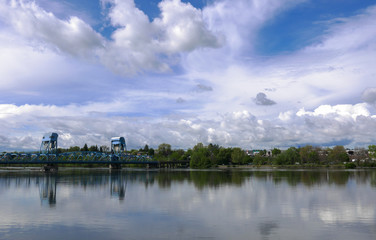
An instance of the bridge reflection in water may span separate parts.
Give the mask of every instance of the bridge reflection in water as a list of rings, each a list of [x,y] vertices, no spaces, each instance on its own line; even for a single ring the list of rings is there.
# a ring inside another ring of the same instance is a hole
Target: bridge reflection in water
[[[227,171],[213,170],[207,171],[179,170],[171,171],[130,169],[116,170],[102,169],[66,168],[58,172],[50,173],[46,173],[38,171],[20,170],[0,170],[0,189],[29,189],[33,191],[39,192],[40,200],[43,206],[54,206],[59,203],[59,194],[61,199],[65,199],[66,189],[74,189],[76,195],[89,188],[102,191],[111,198],[118,199],[121,203],[126,199],[127,186],[131,188],[132,184],[142,184],[146,189],[156,184],[162,189],[170,189],[173,185],[186,183],[191,184],[201,191],[206,188],[215,189],[226,186],[230,187],[233,186],[240,187],[245,184],[256,181],[261,182],[265,182],[274,185],[288,185],[294,188],[300,185],[304,186],[308,189],[314,189],[323,186],[335,186],[341,188],[355,182],[358,184],[369,185],[374,189],[376,186],[376,171],[372,170],[351,171],[329,170],[311,170],[305,171],[293,170],[289,171],[285,170],[237,170]]]
[[[121,201],[125,200],[127,184],[128,180],[134,178],[134,173],[130,174],[124,171],[116,170],[82,170],[77,171],[74,169],[68,169],[58,172],[60,173],[45,173],[38,171],[20,171],[0,172],[0,188],[3,187],[30,188],[39,191],[39,195],[42,206],[54,207],[57,203],[59,188],[69,185],[82,187],[85,189],[89,187],[95,188],[99,187],[107,190],[108,193],[111,198],[119,199]],[[144,181],[148,181],[148,173],[142,174],[137,174],[138,180]]]
[[[40,178],[39,177],[37,182],[39,186],[39,193],[42,205],[48,203],[48,205],[53,206],[56,204],[56,199],[57,177],[54,175],[47,174],[49,175],[44,175],[44,176]]]
[[[95,177],[88,175],[77,178],[77,176],[73,177],[69,176],[64,176],[54,173],[50,174],[46,174],[38,179],[39,190],[41,202],[42,205],[46,205],[53,206],[56,204],[57,194],[57,189],[60,184],[69,184],[71,183],[75,185],[78,184],[82,185],[85,187],[89,186],[104,185],[107,187],[111,197],[117,198],[122,202],[125,198],[126,189],[127,183],[127,175],[122,173],[118,171],[114,172],[112,171],[109,175],[99,176]]]
[[[43,240],[58,239],[194,239],[202,238],[221,239],[289,239],[328,239],[350,240],[355,239],[375,239],[376,210],[375,206],[376,192],[376,173],[375,169],[347,170],[316,169],[304,170],[247,169],[235,170],[150,170],[130,169],[117,170],[101,169],[65,168],[56,173],[25,170],[12,170],[0,170],[0,194],[1,212],[0,239],[39,239]]]

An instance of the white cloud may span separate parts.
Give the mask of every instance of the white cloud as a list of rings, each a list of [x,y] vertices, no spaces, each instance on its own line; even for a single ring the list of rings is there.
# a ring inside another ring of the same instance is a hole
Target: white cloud
[[[281,112],[278,117],[279,119],[283,121],[287,121],[291,119],[293,114],[293,113],[292,111],[289,111],[285,112]]]
[[[40,136],[49,131],[57,131],[64,139],[63,146],[90,144],[106,144],[110,136],[124,134],[132,147],[141,147],[146,143],[154,146],[164,142],[173,143],[175,147],[191,147],[198,142],[213,142],[226,146],[263,147],[298,145],[302,143],[327,144],[364,145],[376,140],[372,134],[376,128],[374,109],[364,103],[359,103],[360,99],[369,104],[375,103],[374,70],[376,28],[373,28],[376,15],[376,7],[371,7],[351,17],[324,23],[328,29],[323,36],[318,36],[316,43],[294,52],[265,57],[255,56],[254,43],[259,30],[279,13],[293,7],[303,1],[254,0],[218,1],[211,3],[201,10],[177,0],[163,1],[159,4],[161,15],[150,21],[147,15],[135,7],[134,1],[103,1],[108,8],[109,23],[116,28],[110,39],[105,39],[80,18],[74,16],[62,19],[29,1],[2,1],[0,3],[1,22],[0,39],[1,53],[0,110],[0,145],[9,148],[39,146]],[[184,73],[178,77],[173,73],[157,75],[145,74],[134,77],[124,77],[124,75],[147,71],[165,72],[170,70],[177,65]],[[115,76],[98,65],[102,65],[123,76]],[[266,91],[268,96],[260,94],[257,102],[252,101],[254,96]],[[29,144],[21,145],[26,138]],[[58,103],[56,99],[65,99]]]
[[[333,19],[327,23],[331,26],[324,37],[320,43],[314,46],[306,49],[310,50],[311,48],[315,49],[326,50],[332,51],[333,50],[341,51],[344,49],[352,49],[356,50],[360,48],[371,48],[371,50],[375,43],[369,40],[374,40],[376,36],[375,23],[373,19],[376,14],[376,6],[370,6],[362,12],[352,17],[348,18],[343,18]]]
[[[257,94],[255,100],[254,98],[254,102],[258,105],[262,105],[267,106],[276,104],[277,103],[272,100],[267,98],[266,94],[261,92]]]
[[[203,18],[201,10],[195,8],[189,3],[183,3],[179,0],[163,0],[159,5],[161,12],[161,18],[154,19],[153,24],[159,29],[159,32],[163,34],[157,34],[161,39],[160,45],[165,52],[170,53],[175,53],[191,51],[201,47],[219,47],[220,43],[217,37],[209,31]]]
[[[36,149],[44,132],[55,131],[61,136],[59,146],[66,147],[77,145],[81,146],[85,143],[92,145],[106,145],[111,137],[121,135],[126,137],[128,145],[132,148],[138,148],[148,144],[154,148],[163,142],[170,143],[175,148],[189,148],[199,142],[206,144],[211,142],[225,146],[239,146],[246,149],[255,148],[289,147],[305,144],[312,144],[329,146],[340,144],[350,146],[364,146],[376,139],[373,133],[376,129],[376,119],[365,109],[366,104],[326,106],[321,106],[311,112],[303,110],[298,111],[294,116],[292,112],[284,113],[278,117],[282,120],[258,118],[247,111],[232,112],[209,119],[203,119],[186,115],[154,118],[144,117],[124,117],[118,114],[112,116],[100,111],[106,109],[107,105],[94,104],[79,106],[74,105],[62,107],[54,106],[17,106],[9,105],[0,105],[1,114],[0,119],[0,126],[4,126],[0,132],[2,147]],[[11,134],[6,130],[10,128],[14,129]],[[113,109],[119,109],[119,105]]]
[[[325,117],[329,115],[334,115],[346,118],[350,117],[354,120],[355,120],[360,116],[368,117],[370,116],[370,112],[367,108],[365,102],[360,104],[353,105],[347,104],[333,106],[327,105],[322,105],[315,109],[313,112],[305,111],[304,108],[300,110],[295,114],[300,117],[307,115],[310,116],[316,116],[314,117],[320,116]]]
[[[208,22],[210,29],[224,33],[226,41],[226,48],[231,51],[229,57],[234,57],[232,54],[243,55],[244,51],[249,51],[249,48],[254,48],[253,44],[258,31],[266,22],[271,20],[279,13],[296,5],[305,1],[306,0],[287,0],[283,1],[275,0],[240,0],[238,1],[216,1],[212,4],[206,7],[203,12],[206,20]]]
[[[258,239],[279,236],[283,239],[291,239],[291,232],[285,231],[286,227],[306,230],[293,235],[300,239],[311,235],[311,240],[323,235],[328,236],[332,235],[332,228],[327,228],[328,223],[340,228],[345,224],[349,225],[334,236],[338,237],[359,236],[363,238],[370,238],[374,224],[375,207],[374,202],[376,195],[366,176],[349,172],[349,178],[341,182],[335,181],[336,172],[316,174],[315,181],[288,182],[289,178],[281,178],[281,174],[264,173],[266,174],[252,173],[242,176],[235,186],[225,182],[214,185],[202,185],[198,180],[201,175],[193,173],[185,175],[183,183],[176,181],[159,181],[161,177],[149,171],[149,178],[145,180],[145,175],[136,173],[125,175],[113,175],[100,181],[81,181],[74,177],[64,176],[64,181],[56,181],[56,205],[55,212],[59,211],[59,214],[45,214],[45,206],[40,206],[39,193],[48,176],[36,178],[32,174],[15,178],[8,178],[6,183],[1,186],[3,208],[0,229],[4,232],[11,232],[12,228],[22,226],[26,229],[35,226],[35,219],[41,219],[51,227],[47,229],[45,236],[56,234],[55,227],[63,226],[68,227],[77,225],[94,236],[105,233],[114,238],[123,238],[125,230],[132,229],[128,235],[144,239],[154,238],[155,231],[143,231],[143,225],[150,223],[161,229],[169,222],[173,232],[181,226],[180,222],[186,222],[184,230],[179,236],[186,238],[194,238],[198,236],[207,236],[218,239],[229,239],[231,234],[226,227],[227,222],[221,222],[219,226],[212,225],[225,216],[230,216],[232,225],[243,226],[245,222],[253,221],[248,226],[235,229],[237,237],[245,239],[251,234]],[[120,182],[126,185],[125,202],[119,202],[118,198],[110,197],[112,186],[118,186]],[[138,215],[146,214],[152,214],[154,218],[137,217],[125,225],[123,219],[117,216]],[[284,221],[286,216],[296,219],[296,222]],[[186,212],[195,214],[195,222],[189,221],[192,216]],[[78,195],[83,201],[70,201]],[[156,223],[153,219],[160,216],[163,220]],[[280,216],[270,221],[266,216]],[[103,226],[97,231],[92,231],[94,226]],[[95,218],[86,216],[88,209]],[[267,235],[269,230],[274,227],[273,235]],[[240,206],[235,210],[225,206]],[[26,197],[30,204],[18,204],[24,202]],[[366,229],[361,235],[356,231]],[[54,176],[50,176],[49,180],[55,180]],[[261,216],[254,221],[254,216]],[[347,192],[342,189],[347,186]],[[33,239],[39,236],[31,235]],[[107,219],[110,214],[113,218]],[[345,185],[352,182],[351,186]]]
[[[45,11],[34,2],[26,1],[11,1],[3,0],[0,4],[1,20],[13,28],[18,34],[31,40],[38,40],[41,44],[73,56],[82,57],[91,61],[97,61],[101,62],[110,69],[118,73],[126,75],[133,74],[144,70],[163,72],[170,70],[170,65],[176,65],[176,59],[181,52],[188,52],[204,47],[216,48],[220,46],[220,42],[216,35],[209,30],[204,22],[201,10],[194,8],[190,3],[183,3],[179,0],[168,0],[160,2],[161,16],[150,22],[147,16],[136,7],[133,0],[121,1],[114,0],[102,2],[111,3],[109,17],[111,25],[117,28],[112,35],[112,40],[106,40],[89,25],[76,16],[72,16],[65,20],[60,19],[50,12]]]
[[[362,100],[366,102],[367,103],[372,104],[376,104],[376,88],[367,88],[367,90],[366,88],[362,94]]]
[[[375,48],[376,28],[372,28],[376,14],[375,7],[371,7],[354,15],[339,21],[320,23],[328,29],[323,36],[316,36],[316,42],[311,45],[290,53],[262,57],[255,55],[251,46],[245,47],[253,44],[252,38],[242,36],[244,31],[256,35],[258,30],[279,12],[300,2],[290,2],[283,7],[278,3],[271,1],[257,5],[258,1],[253,3],[262,9],[249,7],[252,1],[239,1],[235,4],[225,1],[220,1],[208,7],[203,11],[210,26],[217,29],[237,21],[242,21],[250,26],[245,27],[241,25],[233,24],[234,32],[223,30],[228,45],[218,50],[196,51],[188,55],[183,62],[187,72],[187,77],[192,79],[200,78],[206,81],[214,90],[206,105],[204,111],[222,112],[247,110],[258,116],[276,117],[280,112],[295,111],[303,107],[311,109],[324,104],[356,103],[360,101],[360,96],[364,89],[374,85],[374,77],[375,73],[373,62],[376,55]],[[268,92],[268,97],[279,104],[271,105],[267,111],[260,106],[251,105],[250,97],[271,88],[274,92]],[[266,14],[257,19],[257,10]],[[250,17],[242,17],[242,13],[250,11]],[[231,37],[235,38],[240,43],[236,44],[231,42]],[[364,36],[361,40],[357,40],[358,36]],[[232,47],[240,50],[231,49]],[[345,42],[349,44],[341,44]]]
[[[176,56],[183,52],[189,52],[199,48],[216,48],[220,46],[220,42],[217,36],[208,29],[204,21],[201,10],[195,8],[189,3],[183,3],[179,0],[166,0],[159,3],[159,7],[161,11],[161,16],[150,22],[147,15],[137,8],[132,0],[123,1],[113,0],[104,2],[112,4],[109,15],[111,24],[118,29],[112,34],[113,41],[109,42],[106,50],[103,54],[103,63],[108,67],[119,73],[134,73],[144,70],[151,70],[164,72],[170,70],[170,65],[174,65]]]
[[[97,49],[103,47],[103,38],[97,33],[87,24],[79,18],[72,16],[66,21],[58,19],[53,13],[47,12],[39,7],[35,2],[23,1],[2,1],[0,7],[1,19],[11,25],[20,34],[28,38],[42,41],[46,44],[61,51],[68,53],[74,56],[85,57],[92,57]]]

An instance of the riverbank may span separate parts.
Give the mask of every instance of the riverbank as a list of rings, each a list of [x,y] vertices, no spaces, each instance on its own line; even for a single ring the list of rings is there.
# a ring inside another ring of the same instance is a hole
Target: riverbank
[[[216,168],[223,169],[346,169],[346,165],[220,165]],[[361,167],[357,166],[356,168],[360,169],[367,168],[375,168],[373,167]]]
[[[207,168],[208,169],[218,169],[222,170],[241,169],[297,169],[295,170],[304,169],[350,169],[341,164],[337,165],[312,165],[308,164],[306,165],[219,165],[215,167]],[[58,168],[77,168],[96,169],[101,168],[105,169],[109,167],[102,164],[79,164],[81,165],[73,164],[61,164]],[[11,166],[0,166],[0,170],[18,170],[22,169],[33,170],[43,169],[43,165],[13,165]],[[157,168],[147,168],[143,165],[133,164],[135,165],[130,165],[122,166],[122,168],[155,169]],[[355,170],[356,169],[376,169],[376,167],[360,166],[356,166]],[[158,168],[161,169],[182,169],[180,168]],[[190,169],[189,168],[184,169]]]

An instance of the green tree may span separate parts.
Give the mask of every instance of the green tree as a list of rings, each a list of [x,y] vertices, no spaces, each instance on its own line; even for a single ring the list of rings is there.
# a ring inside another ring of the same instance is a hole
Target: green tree
[[[211,163],[210,158],[209,159],[210,154],[208,149],[204,147],[200,148],[198,148],[192,152],[191,158],[190,161],[190,167],[193,168],[207,168],[211,167]]]
[[[228,165],[230,163],[231,159],[232,149],[230,148],[220,148],[218,153],[217,156],[217,164],[223,164]]]
[[[173,150],[170,156],[170,158],[172,161],[176,161],[181,160],[181,159],[184,154],[185,153],[183,149],[179,149],[177,150]]]
[[[111,149],[107,146],[104,145],[100,146],[99,151],[102,152],[109,152],[110,150]]]
[[[149,149],[149,146],[146,144],[143,149],[144,152],[147,153],[148,153]]]
[[[298,149],[294,147],[290,147],[285,151],[278,155],[273,159],[273,164],[280,165],[291,165],[297,163],[295,162],[300,162],[300,158],[299,151]]]
[[[267,151],[264,149],[265,150],[260,150],[259,153],[261,156],[266,156]]]
[[[359,166],[362,162],[368,162],[369,158],[368,151],[369,153],[368,149],[362,148],[355,148],[354,154],[351,156],[351,160],[354,161],[354,159]]]
[[[344,147],[342,146],[335,146],[334,148],[330,150],[328,156],[328,160],[332,163],[338,163],[347,162],[349,161],[349,157]]]
[[[319,157],[319,162],[322,164],[328,164],[328,155],[331,149],[329,148],[320,148],[322,149],[318,149]]]
[[[68,152],[76,152],[80,151],[80,147],[78,146],[71,146],[68,150]]]
[[[256,154],[253,159],[253,164],[256,165],[264,165],[268,162],[268,158],[260,154]]]
[[[289,148],[284,152],[286,155],[287,164],[295,164],[296,162],[300,162],[300,158],[299,151],[298,149],[294,147],[291,147]]]
[[[153,148],[149,148],[148,152],[147,152],[149,156],[154,156],[155,151],[154,150]]]
[[[165,159],[167,159],[170,154],[172,153],[171,146],[170,144],[163,143],[158,146],[158,155]]]
[[[209,152],[209,157],[211,162],[213,166],[216,165],[218,165],[218,157],[219,149],[220,149],[219,145],[210,143],[207,147]]]
[[[372,159],[376,158],[376,145],[369,145],[368,148],[368,154],[371,159]]]
[[[281,150],[276,148],[272,149],[272,156],[278,156],[276,155],[281,154]]]
[[[88,151],[88,147],[86,143],[85,143],[83,148],[81,148],[81,151]]]
[[[302,164],[307,163],[319,163],[319,154],[317,149],[310,145],[307,145],[299,149],[300,159],[301,157],[301,162]]]
[[[240,148],[234,148],[232,149],[231,158],[231,162],[234,164],[246,164],[248,159],[248,157],[246,153]]]
[[[94,152],[95,152],[99,151],[97,145],[93,145],[91,146],[90,146],[88,150]]]
[[[215,155],[217,155],[219,152],[220,148],[218,144],[214,144],[210,143],[208,146],[208,148],[209,152]]]
[[[197,151],[202,148],[204,148],[204,147],[203,143],[198,143],[193,147],[193,151]]]
[[[185,160],[186,161],[191,159],[191,156],[193,152],[192,149],[189,149],[186,151],[185,152],[181,158],[181,160]]]
[[[136,149],[131,149],[130,152],[131,155],[137,155],[139,151]]]

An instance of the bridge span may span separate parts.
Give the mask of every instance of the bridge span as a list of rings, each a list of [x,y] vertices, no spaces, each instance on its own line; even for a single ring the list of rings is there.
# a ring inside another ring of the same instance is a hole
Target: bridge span
[[[90,164],[100,164],[107,165],[111,168],[120,169],[122,165],[128,165],[132,164],[137,165],[146,165],[146,167],[154,167],[158,168],[173,167],[189,167],[189,161],[163,161],[163,162],[154,160],[151,156],[145,155],[133,155],[126,153],[126,148],[125,139],[122,137],[117,137],[111,138],[111,152],[101,152],[83,151],[58,153],[57,148],[57,141],[58,135],[55,133],[49,133],[43,136],[41,147],[39,153],[0,153],[0,165],[43,165],[43,171],[55,171],[58,169],[58,165],[65,164],[73,164],[77,165]]]

